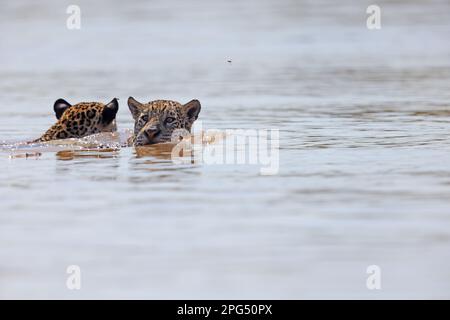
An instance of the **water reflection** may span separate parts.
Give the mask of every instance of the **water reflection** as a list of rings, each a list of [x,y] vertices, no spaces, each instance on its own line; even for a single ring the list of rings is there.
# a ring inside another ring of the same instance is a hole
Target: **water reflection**
[[[161,144],[147,145],[149,146],[136,147],[135,149],[135,153],[137,158],[149,157],[153,157],[157,159],[170,160],[171,160],[171,156],[173,148],[177,145],[173,143],[159,143]]]
[[[42,156],[42,153],[40,152],[32,152],[22,153],[12,152],[9,156],[10,159],[14,159],[25,158],[25,159],[32,158],[38,158]]]
[[[84,149],[82,150],[67,150],[56,152],[56,156],[58,160],[65,160],[63,161],[78,159],[92,158],[97,159],[106,159],[113,158],[119,156],[119,150],[115,149]]]

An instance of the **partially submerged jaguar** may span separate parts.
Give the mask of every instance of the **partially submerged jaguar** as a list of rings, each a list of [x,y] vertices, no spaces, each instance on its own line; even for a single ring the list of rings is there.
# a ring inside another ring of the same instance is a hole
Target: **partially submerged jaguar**
[[[178,102],[169,100],[157,100],[146,103],[141,103],[129,96],[128,105],[135,122],[134,127],[134,133],[131,142],[134,146],[140,146],[153,144],[173,141],[179,137],[191,132],[191,128],[195,120],[197,119],[201,109],[201,103],[197,100],[193,100],[183,105]]]
[[[112,101],[105,105],[99,102],[82,102],[72,105],[63,99],[58,99],[54,104],[54,112],[58,121],[46,131],[40,138],[32,142],[46,142],[54,140],[73,138],[82,138],[94,134],[104,132],[113,132],[117,130],[115,118],[119,108],[118,102],[115,97]]]

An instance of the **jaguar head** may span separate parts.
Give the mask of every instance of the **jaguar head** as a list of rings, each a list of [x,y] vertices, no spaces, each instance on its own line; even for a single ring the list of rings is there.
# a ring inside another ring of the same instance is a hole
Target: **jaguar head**
[[[185,104],[180,104],[179,102],[168,100],[157,100],[144,104],[139,102],[130,96],[128,100],[128,105],[135,122],[134,127],[134,132],[133,145],[140,146],[173,141],[178,137],[183,136],[186,132],[190,132],[193,124],[197,119],[201,109],[199,100],[193,100]]]
[[[54,104],[54,111],[58,121],[40,138],[35,141],[40,142],[71,138],[80,138],[97,133],[104,132],[113,132],[117,130],[115,118],[119,107],[117,99],[115,98],[107,104],[97,102],[83,102],[73,105],[62,99],[58,99]]]

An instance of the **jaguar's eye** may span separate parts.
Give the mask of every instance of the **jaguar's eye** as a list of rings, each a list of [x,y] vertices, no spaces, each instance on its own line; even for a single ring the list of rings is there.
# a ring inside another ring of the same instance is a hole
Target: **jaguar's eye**
[[[141,121],[148,122],[149,118],[148,115],[144,115],[140,118],[143,120]]]
[[[175,121],[176,120],[172,117],[169,117],[165,119],[165,121],[168,125],[169,124]]]

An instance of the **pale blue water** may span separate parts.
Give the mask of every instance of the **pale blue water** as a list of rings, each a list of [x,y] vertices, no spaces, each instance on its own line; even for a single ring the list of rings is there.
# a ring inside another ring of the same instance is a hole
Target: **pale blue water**
[[[36,138],[54,122],[52,103],[61,96],[70,102],[119,99],[118,125],[121,132],[133,126],[125,103],[129,95],[143,101],[165,98],[186,102],[194,98],[202,101],[201,119],[205,128],[274,128],[280,130],[280,174],[261,177],[258,167],[240,166],[178,165],[163,156],[138,157],[133,147],[104,152],[83,151],[70,154],[42,148],[40,157],[10,158],[10,149],[0,151],[0,298],[450,298],[450,42],[450,4],[445,1],[378,1],[382,14],[382,30],[369,31],[365,24],[368,1],[285,1],[165,2],[77,1],[83,14],[81,31],[66,30],[66,3],[16,1],[2,4],[0,15],[1,38],[0,63],[0,139],[9,143]],[[382,290],[373,291],[366,289],[366,267],[375,264],[382,268]],[[66,289],[67,265],[80,265],[82,273],[82,289],[76,292]]]

